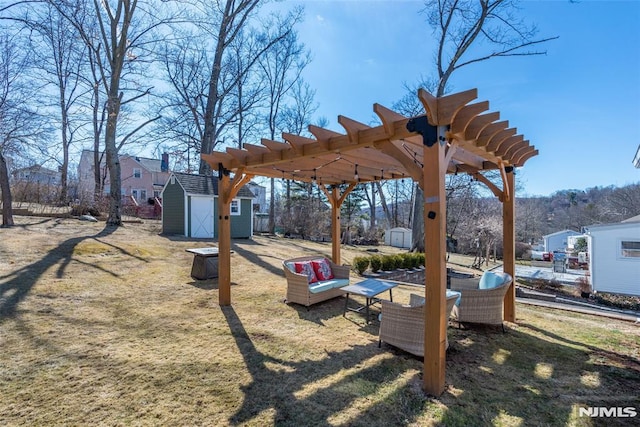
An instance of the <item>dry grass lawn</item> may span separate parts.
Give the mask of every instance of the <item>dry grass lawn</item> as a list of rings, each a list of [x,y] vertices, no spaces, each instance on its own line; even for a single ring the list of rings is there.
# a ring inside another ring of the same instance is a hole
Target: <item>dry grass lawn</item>
[[[110,230],[102,224],[66,219],[16,217],[17,226],[0,230],[0,426],[51,425],[358,426],[466,426],[629,425],[629,419],[578,417],[578,406],[635,407],[640,414],[640,325],[517,304],[518,323],[508,324],[507,333],[493,327],[450,328],[445,393],[438,399],[425,396],[421,390],[422,360],[386,345],[378,346],[376,321],[367,325],[359,314],[350,312],[343,318],[344,299],[340,298],[307,308],[283,303],[286,288],[280,261],[293,256],[315,253],[331,254],[331,244],[267,237],[233,241],[231,307],[218,306],[217,280],[195,281],[189,276],[192,256],[184,249],[211,245],[207,242],[159,235],[160,227],[154,220]],[[362,248],[346,247],[343,251],[344,263],[363,253]],[[396,300],[406,300],[413,287],[403,286],[393,293]]]

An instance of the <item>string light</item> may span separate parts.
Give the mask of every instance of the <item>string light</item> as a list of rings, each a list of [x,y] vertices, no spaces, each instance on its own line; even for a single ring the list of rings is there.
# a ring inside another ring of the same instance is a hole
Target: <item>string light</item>
[[[355,163],[355,171],[354,180],[358,182],[359,182],[358,167],[357,163],[356,165]]]

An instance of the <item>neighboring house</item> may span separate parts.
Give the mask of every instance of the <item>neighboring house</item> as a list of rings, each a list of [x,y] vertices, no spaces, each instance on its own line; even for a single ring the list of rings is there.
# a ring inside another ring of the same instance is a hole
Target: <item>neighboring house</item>
[[[591,276],[591,284],[595,292],[606,292],[629,295],[640,296],[640,215],[619,223],[592,225],[585,228],[588,240],[589,254],[589,268]]]
[[[132,197],[139,204],[145,203],[150,199],[159,197],[170,175],[168,165],[169,161],[168,154],[164,153],[161,159],[151,159],[142,157],[126,155],[120,155],[121,177],[121,189],[122,197]],[[79,189],[82,194],[93,194],[94,184],[94,162],[93,158],[94,152],[90,150],[83,150],[78,168]],[[100,173],[104,180],[104,194],[110,194],[110,179],[106,168],[104,155],[100,167]]]
[[[161,194],[163,202],[162,221],[162,230],[163,234],[181,235],[193,238],[217,238],[218,228],[218,176],[210,176],[179,173],[175,172],[171,174]],[[231,238],[250,238],[253,234],[253,216],[252,201],[254,195],[245,184],[239,191],[236,198],[231,202]]]
[[[59,185],[61,181],[61,173],[38,165],[33,165],[25,168],[17,169],[11,173],[14,181],[15,182],[27,182],[50,185]]]
[[[254,195],[253,204],[253,208],[254,212],[267,213],[269,206],[267,206],[266,191],[266,187],[260,185],[252,181],[246,184],[246,185],[251,191]]]
[[[572,230],[563,230],[547,235],[543,236],[544,246],[544,252],[551,252],[558,251],[563,252],[568,249],[568,236],[578,236],[582,234]]]
[[[401,227],[397,227],[386,230],[384,240],[385,238],[385,245],[393,246],[394,247],[410,249],[412,246],[412,230],[405,228]]]

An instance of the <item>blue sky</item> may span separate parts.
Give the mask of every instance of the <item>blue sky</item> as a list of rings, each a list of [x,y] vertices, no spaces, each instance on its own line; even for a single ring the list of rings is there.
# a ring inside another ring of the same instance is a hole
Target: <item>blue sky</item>
[[[522,16],[539,27],[539,37],[559,36],[559,39],[546,43],[546,56],[497,58],[456,71],[450,81],[454,93],[477,87],[478,101],[489,100],[491,111],[497,111],[541,152],[518,170],[517,179],[525,185],[519,195],[548,195],[562,189],[584,189],[596,186],[620,186],[640,182],[640,169],[634,168],[632,161],[640,142],[640,1],[583,1],[576,3],[563,1],[526,1],[522,3]],[[423,1],[305,1],[306,20],[298,28],[301,40],[311,52],[314,60],[305,71],[304,78],[316,91],[316,100],[319,104],[317,115],[327,117],[331,130],[344,131],[336,121],[339,114],[361,122],[370,123],[376,118],[371,107],[376,102],[389,107],[404,95],[404,83],[413,83],[433,73],[435,42],[423,16],[418,14]],[[298,2],[286,1],[280,6],[289,6]]]

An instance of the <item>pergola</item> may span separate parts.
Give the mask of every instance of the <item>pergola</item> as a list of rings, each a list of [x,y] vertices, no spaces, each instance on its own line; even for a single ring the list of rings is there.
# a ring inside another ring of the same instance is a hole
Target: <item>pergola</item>
[[[256,175],[316,183],[326,195],[332,208],[332,259],[340,265],[340,206],[356,184],[382,180],[412,178],[424,192],[425,263],[425,335],[423,388],[427,393],[438,396],[445,390],[445,353],[447,318],[445,311],[446,275],[446,220],[445,175],[449,173],[467,173],[485,184],[503,204],[504,271],[515,278],[515,194],[515,169],[539,152],[506,121],[501,121],[499,112],[489,112],[488,101],[471,103],[478,97],[476,89],[437,98],[421,88],[417,95],[427,114],[408,118],[378,104],[372,107],[383,124],[372,127],[343,116],[338,116],[338,121],[345,130],[345,134],[314,126],[308,126],[313,139],[283,132],[284,143],[263,138],[260,145],[245,144],[243,149],[228,148],[224,151],[201,155],[219,175],[218,213],[219,261],[219,305],[231,305],[231,273],[230,204],[240,188]],[[513,283],[505,296],[504,315],[506,321],[515,322],[515,287]],[[486,178],[481,171],[499,170],[502,183],[497,185]]]

